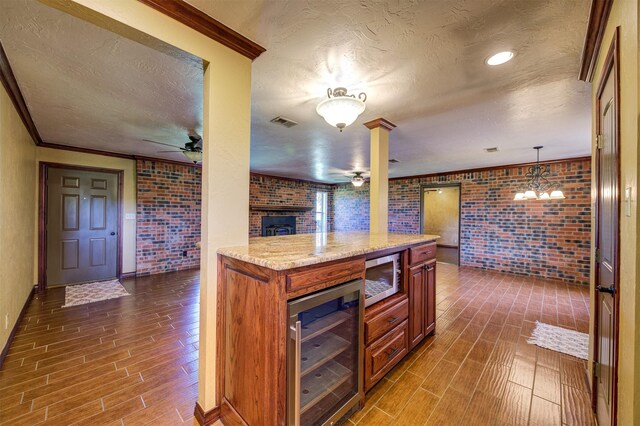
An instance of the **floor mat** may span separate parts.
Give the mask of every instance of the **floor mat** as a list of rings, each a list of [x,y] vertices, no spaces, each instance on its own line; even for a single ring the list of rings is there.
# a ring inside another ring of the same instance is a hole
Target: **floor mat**
[[[129,295],[117,278],[112,280],[102,281],[84,284],[72,285],[65,286],[65,304],[61,307],[68,307],[117,298]]]
[[[588,356],[588,351],[589,339],[588,334],[543,323],[536,321],[536,326],[528,343],[587,360]]]

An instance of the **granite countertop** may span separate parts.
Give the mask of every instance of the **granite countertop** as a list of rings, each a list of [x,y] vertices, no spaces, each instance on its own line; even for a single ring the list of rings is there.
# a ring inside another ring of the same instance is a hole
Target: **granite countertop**
[[[284,270],[336,260],[365,254],[390,248],[406,246],[436,240],[439,235],[389,233],[383,234],[371,234],[365,231],[337,232],[310,234],[302,234],[283,236],[250,238],[248,246],[231,247],[218,249],[217,253],[226,256],[275,270]]]

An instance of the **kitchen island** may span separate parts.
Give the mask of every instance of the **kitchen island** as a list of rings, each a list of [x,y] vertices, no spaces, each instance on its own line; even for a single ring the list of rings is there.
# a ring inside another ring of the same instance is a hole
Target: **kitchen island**
[[[251,239],[248,246],[218,249],[218,375],[218,389],[221,396],[221,418],[225,424],[270,425],[318,424],[327,421],[333,409],[336,413],[331,421],[347,412],[335,409],[343,405],[340,395],[348,395],[351,406],[355,401],[364,404],[364,394],[426,336],[435,331],[435,245],[436,235],[399,234],[370,234],[366,232],[344,232],[294,235]],[[396,293],[364,309],[366,272],[367,261],[388,256],[396,258],[399,288]]]

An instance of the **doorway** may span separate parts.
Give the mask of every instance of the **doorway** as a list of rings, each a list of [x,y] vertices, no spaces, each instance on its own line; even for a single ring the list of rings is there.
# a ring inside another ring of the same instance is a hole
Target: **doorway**
[[[618,29],[616,29],[613,41],[605,61],[596,96],[596,118],[597,144],[595,156],[596,173],[595,286],[594,334],[593,403],[598,424],[602,426],[616,424],[618,361],[619,287],[619,232],[619,199],[620,189],[619,166],[620,145],[619,136],[620,99],[619,72]]]
[[[122,258],[122,240],[121,235],[122,213],[122,183],[123,171],[46,163],[41,163],[40,172],[39,228],[39,288],[44,289],[48,286],[57,286],[116,278],[120,277]]]
[[[440,235],[441,238],[437,240],[437,248],[436,255],[437,261],[456,265],[460,265],[460,183],[455,184],[427,184],[421,186],[421,233]]]

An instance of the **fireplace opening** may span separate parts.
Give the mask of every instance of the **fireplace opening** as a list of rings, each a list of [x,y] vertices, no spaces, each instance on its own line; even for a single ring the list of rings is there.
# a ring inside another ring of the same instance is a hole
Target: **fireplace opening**
[[[296,216],[262,216],[262,229],[261,236],[268,236],[291,235],[296,234]]]

